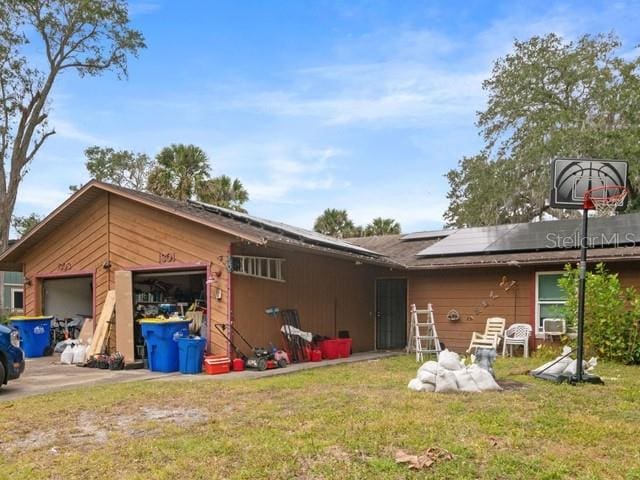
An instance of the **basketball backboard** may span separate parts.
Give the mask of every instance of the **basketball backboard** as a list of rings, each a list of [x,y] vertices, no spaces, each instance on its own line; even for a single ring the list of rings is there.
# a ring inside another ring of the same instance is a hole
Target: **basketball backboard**
[[[609,190],[601,187],[627,187],[627,162],[623,161],[584,159],[556,158],[552,161],[551,170],[552,188],[550,202],[550,207],[569,209],[582,209],[585,195],[589,190],[600,187],[600,189],[593,193],[603,197],[617,193],[613,188]],[[617,208],[624,209],[627,205],[626,201]]]

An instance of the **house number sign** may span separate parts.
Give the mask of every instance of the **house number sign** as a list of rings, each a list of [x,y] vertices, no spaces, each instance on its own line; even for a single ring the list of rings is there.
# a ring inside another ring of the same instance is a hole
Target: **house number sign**
[[[58,271],[66,272],[72,269],[72,266],[70,262],[65,262],[58,264],[58,268],[57,266]]]
[[[176,260],[176,256],[175,252],[161,252],[159,255],[159,262],[162,263],[168,263],[175,262]]]

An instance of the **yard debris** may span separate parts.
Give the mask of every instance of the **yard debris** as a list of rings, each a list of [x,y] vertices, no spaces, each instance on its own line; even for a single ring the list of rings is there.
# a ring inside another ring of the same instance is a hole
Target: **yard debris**
[[[408,454],[402,450],[398,450],[395,455],[395,459],[396,463],[407,463],[409,469],[421,470],[425,468],[429,468],[439,461],[454,460],[454,455],[445,449],[438,447],[430,447],[421,455]]]

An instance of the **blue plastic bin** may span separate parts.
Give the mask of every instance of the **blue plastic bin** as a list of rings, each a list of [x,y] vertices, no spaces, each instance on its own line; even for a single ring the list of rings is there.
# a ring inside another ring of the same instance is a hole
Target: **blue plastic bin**
[[[204,353],[207,339],[199,337],[182,337],[177,339],[179,354],[179,371],[183,374],[198,374],[202,372],[202,368]]]
[[[178,345],[174,337],[177,333],[181,336],[188,336],[188,324],[191,320],[174,320],[142,319],[140,321],[142,334],[145,340],[147,348],[147,356],[150,370],[158,372],[174,372],[179,370],[179,362]]]
[[[20,316],[10,318],[11,325],[17,329],[20,335],[20,346],[27,358],[33,358],[45,356],[50,345],[51,339],[50,333],[52,316],[48,316],[28,317]]]

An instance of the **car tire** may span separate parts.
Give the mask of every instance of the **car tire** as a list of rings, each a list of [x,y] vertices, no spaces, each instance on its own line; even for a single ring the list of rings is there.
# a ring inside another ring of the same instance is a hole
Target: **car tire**
[[[6,370],[3,362],[1,360],[0,363],[0,386],[1,388],[3,384],[4,385],[6,377]]]

